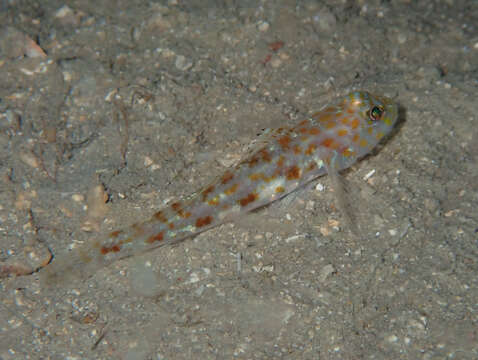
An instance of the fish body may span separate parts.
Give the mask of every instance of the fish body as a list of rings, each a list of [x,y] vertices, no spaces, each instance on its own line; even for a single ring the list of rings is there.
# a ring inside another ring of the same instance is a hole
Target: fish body
[[[55,261],[47,267],[46,276],[49,280],[62,276],[68,271],[81,275],[91,275],[95,270],[116,260],[189,238],[225,222],[232,221],[242,214],[266,205],[283,197],[305,184],[331,171],[339,171],[350,166],[373,149],[392,129],[397,119],[397,106],[390,98],[376,96],[364,91],[351,92],[334,105],[328,106],[292,127],[281,127],[271,131],[266,136],[265,141],[245,158],[202,190],[181,201],[177,201],[158,211],[148,221],[133,224],[126,228],[113,231],[100,240],[95,240],[73,251],[62,260]]]

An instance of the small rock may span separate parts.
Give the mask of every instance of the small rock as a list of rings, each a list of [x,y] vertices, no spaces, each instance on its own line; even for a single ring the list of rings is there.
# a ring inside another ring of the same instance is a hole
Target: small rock
[[[192,63],[192,62],[187,60],[185,56],[181,55],[178,55],[176,58],[175,64],[176,68],[182,71],[185,71],[191,68],[193,64]]]
[[[319,282],[324,282],[330,274],[332,274],[336,271],[332,264],[328,264],[321,269],[318,276]]]
[[[262,21],[258,23],[258,27],[259,31],[264,32],[266,32],[269,28],[270,27],[269,23],[265,22],[266,21]]]

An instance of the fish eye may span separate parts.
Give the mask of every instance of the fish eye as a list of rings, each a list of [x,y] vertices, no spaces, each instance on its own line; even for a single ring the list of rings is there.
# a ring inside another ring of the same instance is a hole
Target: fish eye
[[[382,117],[384,113],[384,110],[382,106],[375,106],[368,111],[368,115],[371,121],[375,122],[381,120]]]

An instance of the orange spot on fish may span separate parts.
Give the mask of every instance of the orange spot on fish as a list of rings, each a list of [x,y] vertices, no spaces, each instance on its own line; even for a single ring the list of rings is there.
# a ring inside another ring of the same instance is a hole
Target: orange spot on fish
[[[226,171],[223,175],[221,179],[221,183],[224,185],[231,181],[234,177],[234,174],[230,171]]]
[[[286,170],[286,179],[289,180],[295,180],[300,178],[300,169],[296,166],[295,165]]]
[[[255,173],[250,175],[249,176],[250,180],[253,181],[257,181],[261,180],[265,182],[269,182],[275,179],[275,176],[273,175],[269,177],[262,173]]]
[[[251,203],[258,199],[258,195],[254,193],[251,193],[246,196],[246,197],[239,200],[239,204],[242,206],[245,206]]]
[[[207,217],[199,218],[196,221],[196,227],[201,227],[206,226],[212,223],[213,218],[210,216],[205,216]]]
[[[359,144],[361,147],[365,147],[369,144],[368,143],[366,139],[361,139]]]
[[[169,223],[168,226],[171,230],[174,229],[175,226],[174,223]]]
[[[297,154],[301,154],[302,150],[300,146],[299,145],[295,145],[293,149],[294,153]]]
[[[285,150],[289,149],[290,144],[291,140],[290,136],[286,135],[285,135],[278,139],[278,143],[279,143],[283,150]]]
[[[157,212],[152,216],[156,219],[163,223],[164,223],[168,222],[167,218],[165,216],[162,211],[159,211]]]
[[[192,215],[191,214],[190,212],[185,212],[182,208],[181,204],[178,202],[174,202],[176,203],[171,204],[171,208],[181,217],[184,218],[188,218]]]
[[[271,157],[270,153],[268,152],[266,148],[262,148],[258,153],[262,158],[262,160],[266,162],[270,162],[272,160]]]
[[[327,138],[322,141],[321,145],[328,148],[332,148],[333,143],[334,145],[334,140],[331,138]]]
[[[345,129],[339,129],[337,132],[338,136],[344,136],[348,134],[348,131]]]
[[[262,173],[255,173],[250,175],[249,176],[250,180],[252,181],[256,181],[261,180],[265,178],[265,175]]]
[[[359,126],[360,122],[357,118],[354,118],[351,123],[350,125],[352,129],[356,129]]]
[[[318,119],[321,122],[326,122],[330,121],[333,117],[333,115],[329,113],[324,113],[320,115]]]
[[[153,243],[157,241],[159,242],[163,240],[163,232],[161,232],[155,235],[150,236],[146,241],[148,243]]]
[[[317,148],[318,147],[314,144],[313,143],[309,144],[309,145],[305,151],[305,154],[308,155],[312,155]]]
[[[345,125],[348,125],[350,121],[351,120],[347,117],[345,117],[341,119],[340,122]]]
[[[278,186],[277,188],[276,186],[275,192],[277,193],[281,193],[285,192],[285,188],[282,186]]]
[[[335,121],[330,121],[326,123],[325,126],[327,129],[331,129],[335,127],[337,125]]]
[[[352,139],[353,142],[358,142],[358,141],[360,138],[359,134],[355,134]]]
[[[309,129],[308,133],[311,135],[317,135],[321,133],[319,132],[321,132],[319,128],[315,127],[313,127]]]
[[[237,191],[238,185],[239,184],[235,184],[230,187],[230,188],[225,190],[224,193],[224,194],[228,195],[232,195],[233,194]]]
[[[215,188],[214,185],[211,185],[202,192],[202,197],[203,201],[206,201],[209,194],[213,192]]]

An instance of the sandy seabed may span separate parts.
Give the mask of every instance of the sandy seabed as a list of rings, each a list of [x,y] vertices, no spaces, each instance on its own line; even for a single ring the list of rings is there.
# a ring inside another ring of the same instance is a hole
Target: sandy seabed
[[[478,358],[478,36],[478,2],[474,1],[125,1],[10,1],[0,2],[0,330],[0,359],[474,359]],[[355,218],[364,236],[360,242],[351,234],[335,204],[329,178],[324,177],[277,204],[176,245],[114,263],[87,279],[62,286],[44,287],[38,276],[55,257],[107,231],[146,219],[172,199],[181,198],[198,190],[241,158],[250,143],[262,129],[294,124],[335,99],[357,88],[394,97],[401,107],[400,121],[392,135],[379,149],[343,174]]]

